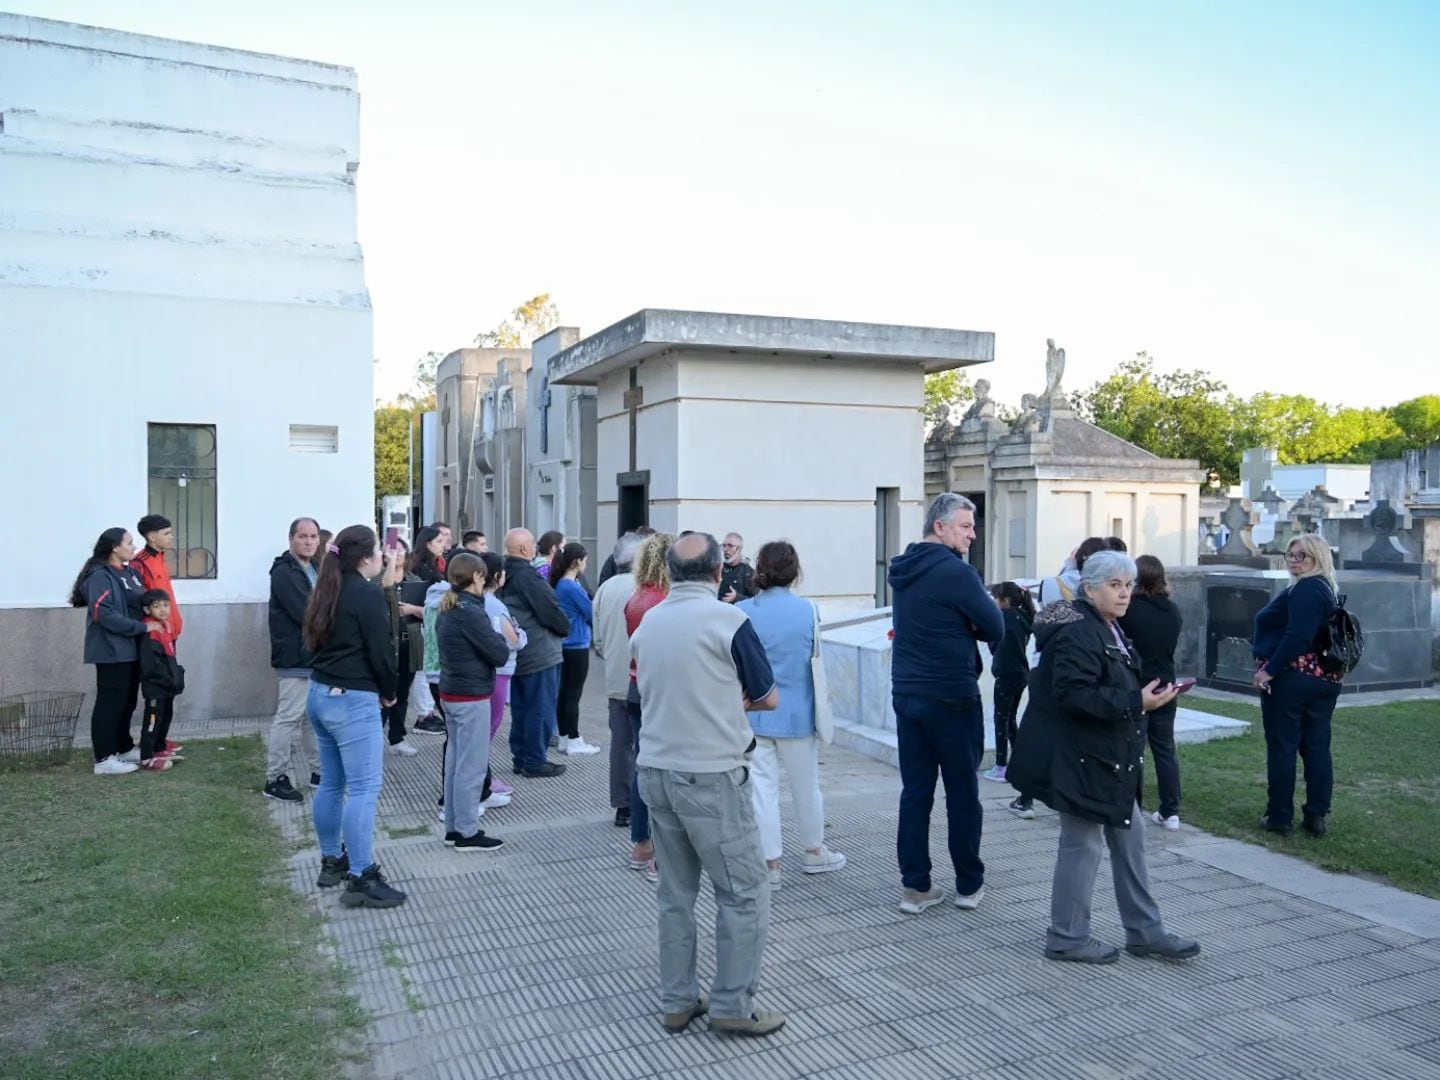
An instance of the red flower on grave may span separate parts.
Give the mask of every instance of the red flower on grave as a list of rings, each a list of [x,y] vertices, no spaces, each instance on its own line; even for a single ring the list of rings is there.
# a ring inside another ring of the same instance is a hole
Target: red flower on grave
[[[894,641],[896,634],[893,628],[887,632],[887,636],[889,640]]]

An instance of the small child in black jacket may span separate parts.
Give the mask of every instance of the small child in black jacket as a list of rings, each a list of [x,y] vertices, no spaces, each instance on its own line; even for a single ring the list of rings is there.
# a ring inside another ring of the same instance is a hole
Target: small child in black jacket
[[[145,707],[140,744],[141,768],[159,771],[168,770],[177,758],[178,746],[169,743],[168,734],[173,717],[174,699],[184,691],[184,670],[177,661],[175,640],[168,628],[171,605],[170,596],[161,588],[146,591],[140,600],[147,617],[160,625],[139,642],[139,658],[142,691]]]
[[[991,592],[1002,611],[1005,627],[1004,638],[990,646],[993,658],[992,670],[995,681],[994,698],[995,765],[983,774],[986,779],[998,782],[1006,782],[1009,748],[1017,733],[1019,704],[1028,684],[1030,668],[1028,650],[1036,607],[1028,591],[1011,580],[991,586]]]

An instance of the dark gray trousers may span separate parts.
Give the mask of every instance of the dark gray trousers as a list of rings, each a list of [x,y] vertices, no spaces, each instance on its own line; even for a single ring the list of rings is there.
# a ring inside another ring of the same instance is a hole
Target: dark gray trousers
[[[1159,910],[1149,890],[1145,846],[1145,828],[1138,803],[1133,809],[1128,826],[1109,826],[1064,813],[1060,813],[1060,838],[1052,888],[1052,923],[1046,939],[1048,949],[1065,950],[1079,946],[1091,938],[1091,906],[1096,876],[1104,847],[1109,847],[1117,905],[1128,944],[1151,944],[1164,937],[1165,931]]]

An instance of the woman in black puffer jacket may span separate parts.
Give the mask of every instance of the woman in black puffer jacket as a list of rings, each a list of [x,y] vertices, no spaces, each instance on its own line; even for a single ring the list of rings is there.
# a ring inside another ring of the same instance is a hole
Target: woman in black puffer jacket
[[[1061,831],[1052,891],[1052,919],[1045,952],[1047,959],[1112,964],[1119,951],[1090,936],[1091,898],[1104,844],[1110,849],[1117,902],[1126,931],[1127,949],[1132,955],[1184,959],[1198,955],[1199,944],[1166,931],[1148,886],[1143,823],[1136,800],[1136,779],[1145,746],[1144,714],[1172,702],[1175,691],[1159,692],[1158,679],[1141,688],[1138,656],[1115,622],[1128,609],[1136,566],[1127,554],[1105,550],[1087,559],[1082,571],[1082,596],[1074,603],[1074,619],[1057,627],[1049,636],[1030,686],[1030,698],[1008,771],[1014,785],[1059,812]]]

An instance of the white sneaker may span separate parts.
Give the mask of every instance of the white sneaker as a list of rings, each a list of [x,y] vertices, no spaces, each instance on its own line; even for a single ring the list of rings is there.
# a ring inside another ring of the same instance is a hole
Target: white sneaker
[[[803,872],[807,874],[818,874],[836,871],[844,868],[847,864],[847,857],[842,853],[832,851],[822,845],[817,853],[805,852],[803,858]]]
[[[125,753],[118,756],[118,760],[122,762],[139,764],[141,757],[139,747],[135,747]]]
[[[772,891],[782,888],[782,881],[781,868],[776,867],[774,868],[767,868],[768,881]]]
[[[121,775],[135,772],[139,768],[136,764],[121,760],[119,756],[113,755],[94,764],[93,771],[95,775]]]
[[[586,742],[583,738],[564,738],[560,740],[559,752],[571,756],[579,756],[592,755],[600,753],[600,748]]]
[[[417,749],[403,739],[398,743],[389,746],[389,752],[401,756],[416,756],[418,753]]]
[[[1157,825],[1163,826],[1166,830],[1173,831],[1179,831],[1181,824],[1178,815],[1172,815],[1168,817],[1162,817],[1160,813],[1157,811],[1152,813],[1151,820]]]
[[[982,886],[971,894],[957,894],[954,898],[954,906],[963,910],[976,910],[984,896],[984,887]]]
[[[482,801],[479,806],[483,809],[488,808],[498,808],[506,806],[511,802],[512,796],[507,793],[499,793],[493,792],[490,796]]]

